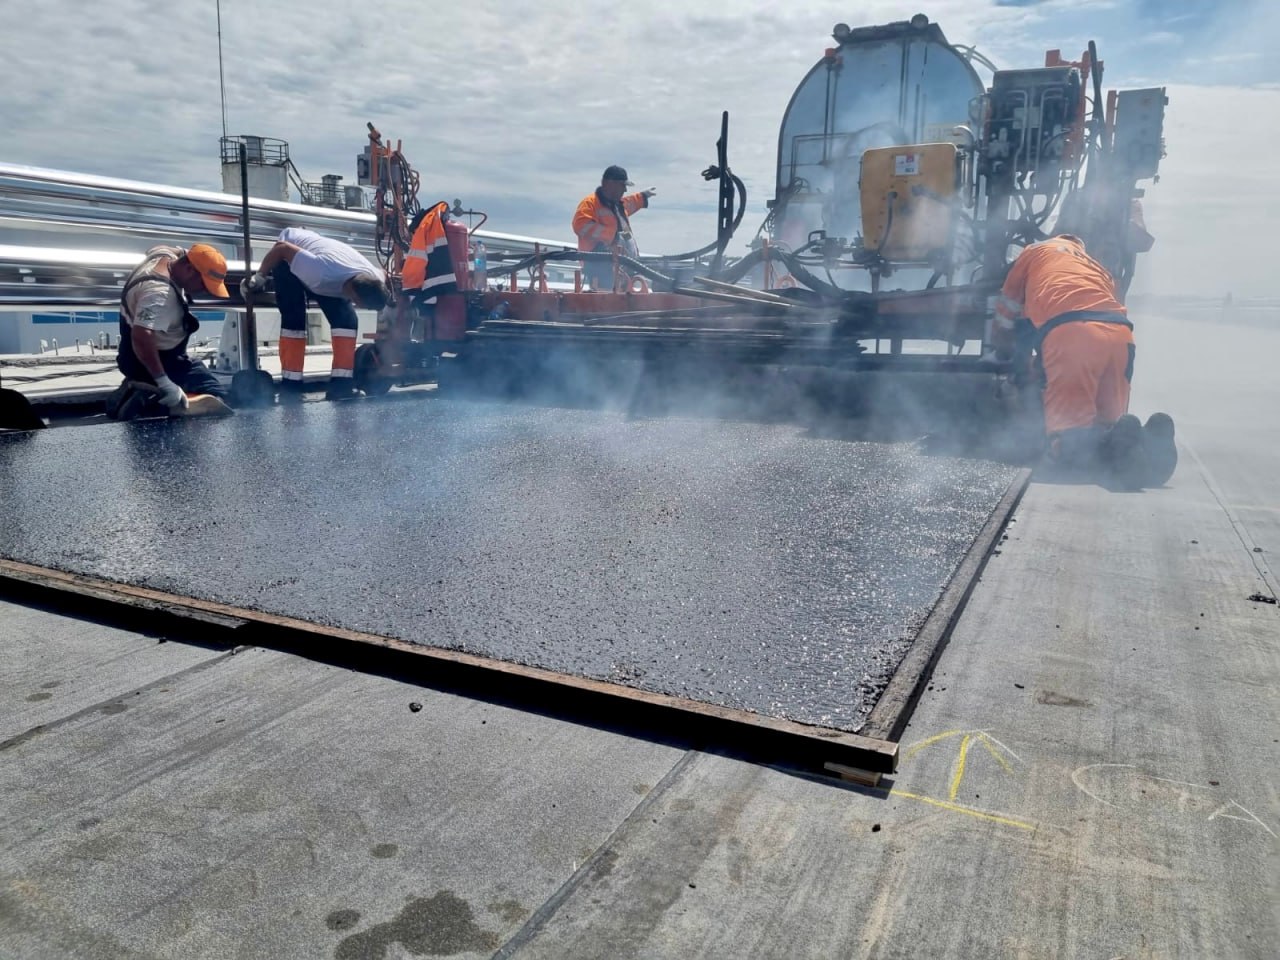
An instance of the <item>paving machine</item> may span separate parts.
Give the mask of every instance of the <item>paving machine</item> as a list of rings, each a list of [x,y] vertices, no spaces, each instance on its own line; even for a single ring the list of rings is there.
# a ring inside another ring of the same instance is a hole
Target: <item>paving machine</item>
[[[757,370],[750,383],[777,382],[781,371],[829,404],[891,393],[895,409],[966,411],[980,422],[1007,412],[1027,364],[1016,343],[1002,341],[992,322],[994,297],[1018,251],[1066,221],[1127,291],[1138,255],[1152,244],[1141,221],[1139,182],[1155,178],[1163,155],[1164,88],[1102,92],[1102,63],[1093,44],[1073,62],[1050,50],[1042,67],[1001,71],[973,49],[950,44],[937,24],[920,14],[907,21],[860,28],[836,24],[830,45],[797,87],[781,121],[775,190],[765,220],[742,256],[727,251],[746,206],[745,188],[728,165],[728,116],[723,116],[716,160],[702,176],[719,184],[716,239],[702,249],[666,258],[539,250],[514,262],[489,263],[486,287],[478,288],[461,244],[456,259],[458,286],[428,318],[400,304],[357,359],[357,384],[367,393],[382,393],[392,385],[464,371],[461,382],[606,386],[630,382],[619,364],[640,364],[650,375],[707,383]],[[408,223],[417,211],[408,167],[397,149],[377,160],[387,268],[395,276],[408,245]],[[548,270],[595,258],[611,259],[616,283],[610,292],[548,281]],[[854,388],[831,393],[832,382]]]

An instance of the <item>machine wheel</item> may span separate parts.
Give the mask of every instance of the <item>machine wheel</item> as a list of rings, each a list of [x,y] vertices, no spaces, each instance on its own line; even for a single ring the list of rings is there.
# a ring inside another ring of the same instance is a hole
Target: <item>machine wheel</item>
[[[355,353],[353,376],[355,387],[366,395],[371,397],[384,396],[392,386],[391,380],[381,374],[379,353],[376,344],[366,344],[359,345]]]
[[[275,397],[275,384],[270,374],[260,370],[240,370],[232,376],[229,401],[232,407],[259,408],[272,405]]]

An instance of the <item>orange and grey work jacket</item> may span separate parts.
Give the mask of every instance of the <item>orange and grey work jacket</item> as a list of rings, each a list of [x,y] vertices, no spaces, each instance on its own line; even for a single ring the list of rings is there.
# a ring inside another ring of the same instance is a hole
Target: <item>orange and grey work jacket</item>
[[[1025,248],[1015,262],[1006,279],[996,305],[997,321],[1010,330],[1018,318],[1026,316],[1035,329],[1037,342],[1041,342],[1051,329],[1066,322],[1089,321],[1117,324],[1132,328],[1126,309],[1117,298],[1113,279],[1108,271],[1086,253],[1082,242],[1073,236],[1063,235]]]
[[[422,302],[434,303],[439,295],[456,292],[457,282],[443,224],[448,217],[448,204],[442,200],[421,213],[412,231],[411,243],[402,269],[402,287],[406,293],[417,294]]]
[[[578,239],[578,250],[587,252],[611,250],[619,239],[619,233],[623,234],[623,252],[634,254],[635,248],[631,235],[629,216],[648,205],[648,197],[639,192],[623,196],[618,204],[614,204],[602,197],[598,189],[579,203],[572,221],[572,227]]]

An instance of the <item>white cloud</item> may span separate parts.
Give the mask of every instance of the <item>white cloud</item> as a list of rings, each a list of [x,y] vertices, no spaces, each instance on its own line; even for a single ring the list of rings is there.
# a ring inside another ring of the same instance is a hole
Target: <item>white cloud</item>
[[[366,120],[402,144],[422,175],[424,200],[455,197],[489,212],[493,229],[566,238],[573,208],[609,163],[622,163],[641,184],[659,186],[658,202],[635,221],[645,251],[686,250],[709,241],[714,231],[715,188],[698,175],[714,158],[721,110],[730,111],[730,163],[751,191],[744,231],[753,232],[773,191],[779,122],[793,90],[830,43],[829,31],[839,18],[855,26],[910,18],[921,4],[871,0],[849,9],[816,0],[745,0],[729,5],[709,0],[661,0],[621,7],[571,0],[482,0],[450,5],[409,0],[357,4],[342,0],[221,0],[228,131],[284,138],[307,180],[332,172],[354,180],[354,158],[364,146]],[[159,5],[148,0],[42,0],[0,34],[0,128],[6,132],[0,159],[202,188],[218,188],[219,82],[215,0]],[[996,6],[993,0],[939,0],[928,9],[953,42],[973,43],[1003,66],[1037,66],[1050,46],[1072,55],[1084,46],[1053,19],[1081,9],[1078,0],[1027,7]],[[1172,126],[1166,182],[1153,189],[1149,210],[1202,167],[1205,147]],[[1215,123],[1235,115],[1240,136],[1274,113],[1220,99]],[[1159,250],[1183,250],[1168,276],[1187,277],[1193,245],[1162,235]],[[1228,210],[1238,181],[1225,178],[1196,188]],[[1170,105],[1170,125],[1198,117],[1181,95]],[[1101,1],[1087,11],[1105,26],[1115,4]]]
[[[1184,41],[1182,35],[1169,31],[1156,31],[1138,39],[1136,42],[1141,45],[1159,46],[1174,45],[1181,45]]]

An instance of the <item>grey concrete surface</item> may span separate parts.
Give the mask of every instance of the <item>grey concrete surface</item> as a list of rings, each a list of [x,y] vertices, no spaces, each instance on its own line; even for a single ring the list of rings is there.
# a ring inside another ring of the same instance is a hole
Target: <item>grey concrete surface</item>
[[[1280,483],[1280,366],[1276,361],[1280,347],[1280,329],[1158,320],[1138,330],[1143,337],[1134,395],[1146,411],[1163,407],[1173,414],[1182,434],[1193,441],[1185,451],[1191,465],[1196,465],[1231,519],[1243,544],[1255,553],[1255,562],[1273,594],[1280,589],[1280,508],[1275,494]]]
[[[571,725],[252,648],[87,711],[49,730],[0,747],[5,785],[0,801],[0,955],[7,958],[240,957],[402,956],[395,942],[416,955],[490,955],[597,849],[681,757],[680,751]],[[45,658],[57,664],[59,618],[29,610],[18,615],[32,634],[48,631]],[[155,647],[150,637],[132,638],[143,649]]]
[[[1195,403],[1149,361],[1134,396],[1139,413],[1165,406],[1179,419],[1183,464],[1167,488],[1133,496],[1090,486],[1033,484],[969,604],[904,737],[901,771],[879,789],[841,787],[721,757],[668,748],[265,653],[246,653],[187,674],[163,696],[154,685],[122,714],[83,714],[0,754],[0,886],[0,956],[22,958],[154,956],[308,958],[495,954],[518,957],[1161,958],[1271,960],[1280,948],[1280,610],[1245,599],[1265,581],[1254,549],[1280,511],[1280,492],[1266,480],[1271,454],[1226,436],[1243,400],[1231,368],[1205,368],[1214,385]],[[1195,358],[1199,339],[1140,331],[1140,357]],[[1280,334],[1254,335],[1235,346],[1280,356]],[[1260,391],[1265,410],[1279,409],[1274,378]]]
[[[29,616],[25,607],[0,599],[0,646],[6,667],[0,673],[0,743],[39,725],[51,723],[88,704],[104,702],[131,692],[152,682],[217,657],[220,651],[179,643],[168,643],[164,633],[148,637],[77,618]]]
[[[0,440],[0,493],[10,500],[10,522],[0,529],[0,557],[500,659],[809,723],[855,731],[1017,471],[994,461],[925,456],[909,445],[820,438],[797,426],[697,419],[632,419],[614,412],[439,401],[409,404],[311,404],[198,423],[167,421],[71,428]],[[26,496],[22,491],[53,490],[76,473],[73,512],[56,496]]]
[[[1193,477],[1186,493],[1179,485],[1143,500],[1085,487],[1034,488],[973,598],[905,737],[901,770],[885,791],[840,791],[722,759],[702,757],[665,796],[655,821],[637,823],[610,846],[611,872],[582,887],[516,955],[522,957],[1127,957],[1272,957],[1280,936],[1276,913],[1280,804],[1276,781],[1280,617],[1243,599],[1254,570],[1221,512]]]

